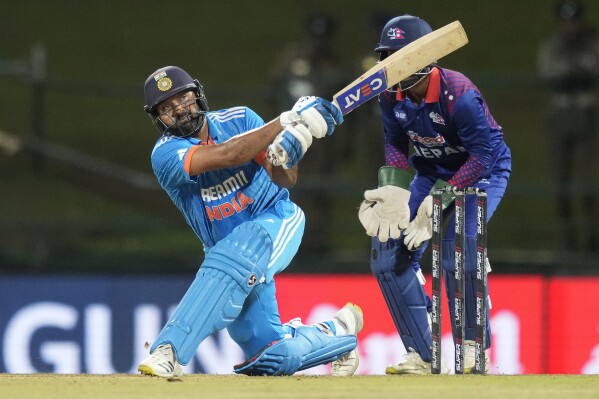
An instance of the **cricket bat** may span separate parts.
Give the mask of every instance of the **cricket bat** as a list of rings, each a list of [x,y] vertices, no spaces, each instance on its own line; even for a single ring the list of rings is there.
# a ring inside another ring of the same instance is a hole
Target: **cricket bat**
[[[460,22],[455,21],[418,39],[400,49],[373,67],[340,91],[334,95],[333,101],[339,108],[344,116],[367,101],[428,65],[462,47],[468,43],[468,38]]]

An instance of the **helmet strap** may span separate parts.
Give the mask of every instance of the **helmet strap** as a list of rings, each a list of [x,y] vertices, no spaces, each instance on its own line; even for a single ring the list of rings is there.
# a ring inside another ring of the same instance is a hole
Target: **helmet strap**
[[[184,132],[178,124],[179,123],[175,122],[168,127],[162,120],[159,115],[150,115],[151,118],[154,124],[158,129],[161,134],[169,136],[181,137],[182,138],[192,137],[198,134],[205,122],[206,116],[206,111],[200,111],[192,113],[188,116],[192,119],[197,119],[197,124],[192,131]]]

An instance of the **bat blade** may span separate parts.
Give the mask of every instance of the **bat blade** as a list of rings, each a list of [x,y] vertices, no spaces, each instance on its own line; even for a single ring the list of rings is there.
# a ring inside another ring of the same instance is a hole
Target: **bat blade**
[[[467,35],[459,21],[455,21],[447,25],[419,38],[391,55],[373,67],[343,89],[334,95],[333,101],[339,108],[344,116],[367,101],[428,65],[462,47],[468,43]]]

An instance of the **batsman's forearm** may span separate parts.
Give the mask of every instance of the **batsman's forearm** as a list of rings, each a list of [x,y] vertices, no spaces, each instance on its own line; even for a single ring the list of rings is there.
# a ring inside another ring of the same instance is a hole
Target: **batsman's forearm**
[[[298,166],[296,165],[289,169],[285,169],[281,166],[273,166],[271,176],[274,183],[283,188],[289,189],[295,186],[297,180],[298,170]]]
[[[196,147],[191,159],[189,170],[190,175],[198,175],[204,172],[221,169],[239,166],[244,164],[254,159],[273,141],[283,128],[278,118],[258,128],[234,137],[220,144],[201,146]]]
[[[273,142],[276,137],[283,129],[279,118],[271,121],[257,129],[247,132],[232,138],[223,144],[224,150],[231,154],[233,164],[229,166],[236,166],[247,162],[257,157],[267,146]]]

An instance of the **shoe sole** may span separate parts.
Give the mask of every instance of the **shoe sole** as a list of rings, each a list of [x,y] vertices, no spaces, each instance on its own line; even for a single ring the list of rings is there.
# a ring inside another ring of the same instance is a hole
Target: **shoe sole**
[[[353,352],[355,352],[356,357],[356,361],[351,371],[338,372],[332,371],[331,375],[335,377],[346,377],[353,376],[357,370],[359,366],[359,354],[357,348],[347,354],[349,354]],[[336,362],[340,362],[341,358],[331,363],[333,364]]]
[[[465,366],[464,369],[464,374],[474,374],[475,366],[473,365],[471,366]],[[485,358],[485,373],[488,373],[489,371],[489,358],[487,355]],[[472,361],[472,365],[474,362],[475,361]]]
[[[464,374],[474,374],[475,367],[471,367],[469,368],[465,368],[464,370]],[[485,373],[488,373],[489,369],[488,366],[485,370]]]
[[[385,369],[385,373],[389,375],[410,375],[417,374],[419,375],[424,374],[431,374],[431,370],[418,369],[408,370],[401,372],[392,367],[388,367]]]
[[[141,365],[139,366],[138,367],[138,371],[143,375],[152,377],[169,378],[177,378],[181,377],[184,373],[178,374],[173,373],[172,375],[161,375],[156,373],[151,367],[145,365]]]
[[[362,309],[357,305],[353,303],[348,303],[343,307],[348,309],[353,314],[355,318],[358,322],[356,326],[356,331],[355,335],[356,335],[363,329],[364,323],[364,318]]]
[[[363,316],[363,312],[359,306],[350,302],[348,302],[343,308],[351,312],[355,320],[357,321],[356,326],[356,331],[354,335],[356,335],[362,330],[364,323]],[[339,373],[332,372],[331,376],[338,377],[348,377],[353,375],[357,369],[359,365],[359,356],[356,348],[352,352],[356,352],[356,363],[351,372],[347,372]],[[332,363],[339,362],[339,359],[335,361]],[[345,322],[342,323],[346,324]]]
[[[364,324],[363,317],[363,312],[359,306],[353,303],[349,302],[343,307],[350,311],[357,322],[356,325],[356,331],[354,335],[357,335],[362,329]],[[332,372],[331,376],[338,377],[348,377],[354,375],[359,365],[359,356],[356,348],[354,350],[356,354],[356,363],[354,367],[353,366],[353,371],[349,372],[338,373]],[[332,363],[338,362],[338,360]]]
[[[467,366],[464,367],[464,374],[473,374],[474,369],[475,369],[474,365],[475,359],[473,354],[468,357],[469,361],[464,362],[467,364],[471,364],[473,365],[469,367]],[[466,350],[474,352],[474,348],[475,346],[474,341],[468,341],[467,339],[466,344]],[[489,373],[489,356],[487,352],[485,350],[485,373]]]
[[[389,367],[385,369],[385,373],[388,375],[428,375],[432,374],[430,370],[426,369],[403,371],[405,372],[400,372],[392,368]],[[442,375],[446,375],[450,374],[450,370],[447,370],[441,373]]]
[[[163,377],[155,373],[153,369],[148,366],[141,365],[138,367],[138,371],[143,375],[149,376],[152,377]],[[168,378],[169,377],[164,377],[166,378]]]

